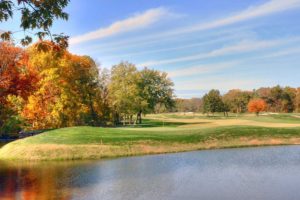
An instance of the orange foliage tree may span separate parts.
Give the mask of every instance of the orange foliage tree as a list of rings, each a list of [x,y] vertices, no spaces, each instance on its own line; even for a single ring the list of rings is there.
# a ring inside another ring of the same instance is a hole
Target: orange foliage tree
[[[28,66],[28,57],[24,50],[20,48],[16,47],[9,43],[3,42],[0,45],[0,100],[3,104],[7,95],[13,95],[20,96],[25,99],[26,99],[34,89],[37,81],[37,77],[34,70]]]
[[[255,99],[251,100],[248,104],[248,111],[253,113],[257,113],[256,114],[258,117],[259,113],[266,110],[267,106],[266,102],[262,99]]]
[[[16,126],[14,122],[19,121],[18,115],[23,103],[27,101],[29,95],[35,90],[37,81],[37,76],[34,69],[30,68],[28,64],[28,57],[26,53],[23,49],[16,47],[11,43],[5,42],[0,42],[0,134],[11,132],[15,132],[18,130],[12,131],[11,128],[15,129]]]
[[[95,62],[90,58],[86,56],[81,56],[73,55],[65,49],[59,48],[51,48],[46,51],[39,51],[39,45],[38,43],[27,49],[29,56],[29,65],[34,67],[37,72],[39,79],[37,85],[37,89],[33,94],[29,96],[28,100],[22,112],[22,117],[26,119],[31,126],[32,129],[42,129],[81,125],[99,125],[102,121],[101,116],[102,118],[101,89],[99,79],[99,69]],[[51,47],[51,43],[49,43],[48,47]]]

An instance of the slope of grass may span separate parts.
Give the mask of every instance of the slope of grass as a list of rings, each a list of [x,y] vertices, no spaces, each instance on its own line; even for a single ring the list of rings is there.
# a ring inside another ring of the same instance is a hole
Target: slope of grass
[[[107,157],[124,156],[160,153],[186,151],[201,149],[218,148],[265,145],[292,144],[300,144],[300,128],[273,128],[250,126],[232,126],[210,127],[184,128],[180,126],[187,124],[183,122],[168,122],[149,120],[145,120],[144,124],[136,127],[112,128],[86,127],[74,127],[52,130],[38,135],[13,142],[6,145],[0,149],[0,159],[7,159],[42,160],[59,160],[82,159],[95,159]]]

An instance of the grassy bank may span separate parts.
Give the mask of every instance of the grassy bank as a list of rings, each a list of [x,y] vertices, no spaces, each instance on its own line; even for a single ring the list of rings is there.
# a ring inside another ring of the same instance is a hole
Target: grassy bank
[[[96,159],[109,157],[113,157],[137,155],[161,153],[187,151],[202,149],[253,146],[268,145],[291,144],[300,144],[300,127],[289,127],[288,124],[284,127],[261,126],[252,126],[240,125],[227,125],[221,126],[209,125],[210,122],[193,120],[188,121],[184,120],[180,121],[165,117],[164,120],[146,120],[143,125],[136,127],[114,128],[80,127],[74,127],[52,130],[36,136],[27,138],[10,143],[0,149],[0,158],[14,160],[64,160],[87,159]],[[246,116],[244,122],[249,122],[249,116]],[[263,125],[269,125],[265,121]]]

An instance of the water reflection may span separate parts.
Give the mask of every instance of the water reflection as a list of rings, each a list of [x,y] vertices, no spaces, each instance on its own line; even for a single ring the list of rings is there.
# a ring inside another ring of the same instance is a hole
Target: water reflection
[[[0,199],[9,200],[15,199],[20,200],[46,200],[50,199],[63,200],[72,199],[76,200],[103,199],[121,200],[142,199],[190,199],[220,199],[225,200],[246,199],[298,200],[300,195],[300,146],[290,146],[288,147],[276,147],[222,150],[207,151],[173,154],[124,158],[120,159],[88,162],[50,162],[34,163],[0,162]]]

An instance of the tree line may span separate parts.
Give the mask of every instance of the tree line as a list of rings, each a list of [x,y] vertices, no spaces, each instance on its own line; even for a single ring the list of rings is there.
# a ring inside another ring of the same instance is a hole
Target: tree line
[[[101,126],[125,124],[142,123],[142,115],[147,113],[154,112],[157,106],[169,109],[174,106],[173,82],[168,78],[166,73],[146,68],[139,69],[133,64],[126,62],[113,66],[111,70],[101,69],[97,63],[91,58],[87,56],[80,56],[72,54],[65,49],[51,42],[43,42],[42,50],[39,43],[34,44],[25,49],[16,47],[12,43],[4,42],[0,42],[0,134],[16,133],[23,129],[28,129],[32,130],[84,125]]]
[[[260,105],[260,110],[270,112],[283,113],[300,112],[300,88],[284,87],[278,85],[274,87],[263,87],[256,90],[250,91],[244,91],[237,89],[231,90],[226,93],[222,95],[219,90],[211,90],[201,98],[183,99],[176,99],[176,107],[172,111],[185,112],[199,112],[208,113],[223,112],[226,116],[228,112],[237,113],[244,113],[248,111],[255,112],[255,107]]]

